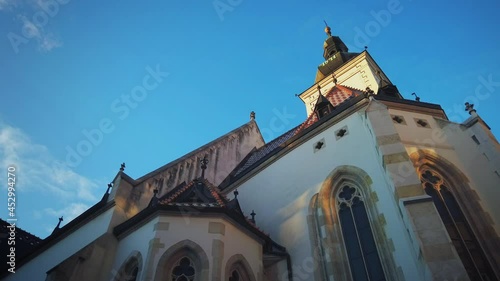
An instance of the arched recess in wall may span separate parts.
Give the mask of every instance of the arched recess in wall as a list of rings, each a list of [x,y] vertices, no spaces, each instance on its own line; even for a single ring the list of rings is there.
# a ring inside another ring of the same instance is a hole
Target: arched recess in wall
[[[200,281],[209,280],[209,260],[204,250],[196,243],[190,240],[183,240],[173,245],[165,251],[159,260],[156,270],[154,280],[157,281],[175,281],[179,280]]]
[[[496,233],[490,216],[481,206],[479,197],[472,187],[470,182],[466,175],[459,170],[454,164],[430,150],[420,150],[409,155],[419,175],[424,189],[428,195],[432,197],[450,237],[472,280],[500,280],[500,239]],[[480,278],[477,274],[485,276]]]
[[[225,269],[225,281],[257,281],[250,265],[243,255],[239,254],[235,254],[229,258],[226,264]]]
[[[137,251],[133,251],[125,260],[125,261],[121,266],[119,270],[114,279],[114,281],[135,281],[139,280],[140,273],[142,272],[143,265],[143,261],[141,253]]]
[[[318,194],[313,196],[310,203],[309,216],[309,223],[315,267],[315,280],[369,280],[364,278],[371,276],[371,280],[398,280],[397,271],[392,253],[394,249],[391,243],[387,240],[384,228],[385,223],[376,208],[377,197],[372,186],[373,182],[367,173],[358,167],[344,165],[333,170],[323,183]],[[365,270],[360,274],[360,267]]]

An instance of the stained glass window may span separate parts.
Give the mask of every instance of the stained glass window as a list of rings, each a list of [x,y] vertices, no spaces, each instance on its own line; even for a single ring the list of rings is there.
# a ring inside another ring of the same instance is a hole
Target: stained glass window
[[[356,281],[384,281],[386,280],[370,224],[363,199],[358,189],[352,186],[345,185],[341,189],[337,196],[338,213],[347,254],[353,280]]]
[[[134,267],[130,275],[129,279],[126,280],[130,281],[136,281],[137,279],[138,271],[138,267]]]
[[[234,270],[231,275],[229,279],[229,281],[240,281],[240,277],[238,271],[236,270]]]
[[[494,275],[492,270],[474,234],[454,196],[449,189],[449,185],[445,182],[441,176],[434,172],[429,170],[424,170],[421,174],[423,185],[426,193],[431,196],[441,218],[456,250],[471,280],[482,280],[486,281],[497,280]]]
[[[185,257],[183,257],[173,269],[172,272],[172,276],[171,280],[174,281],[191,281],[195,280],[195,270],[194,266],[192,262],[189,258]]]

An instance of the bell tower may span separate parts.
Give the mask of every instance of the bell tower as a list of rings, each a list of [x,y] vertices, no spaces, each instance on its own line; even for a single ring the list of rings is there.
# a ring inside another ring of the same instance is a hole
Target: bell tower
[[[366,49],[360,52],[350,52],[347,46],[339,36],[332,35],[331,29],[327,24],[324,30],[326,34],[326,38],[323,43],[323,61],[317,68],[314,84],[302,93],[298,95],[306,106],[307,116],[314,112],[318,114],[324,113],[316,106],[321,99],[319,93],[326,95],[337,85],[360,91],[370,90],[379,95],[397,98],[402,98],[397,87],[391,82],[371,56]],[[322,90],[317,92],[318,85]],[[326,110],[329,106],[320,108]],[[343,97],[339,97],[338,100],[343,100]]]
[[[331,74],[347,61],[356,56],[360,53],[349,53],[347,47],[344,43],[339,36],[332,36],[331,32],[331,28],[326,23],[325,32],[327,36],[326,40],[324,42],[323,47],[324,49],[323,56],[325,60],[323,63],[318,66],[318,71],[316,77],[316,82]]]

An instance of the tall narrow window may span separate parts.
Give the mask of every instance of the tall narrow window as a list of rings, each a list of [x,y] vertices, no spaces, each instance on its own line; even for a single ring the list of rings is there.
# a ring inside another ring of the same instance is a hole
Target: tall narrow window
[[[138,267],[134,267],[132,271],[128,280],[126,281],[136,281],[137,279],[138,271]]]
[[[474,234],[463,213],[453,195],[449,190],[449,185],[444,181],[442,177],[433,171],[425,169],[421,172],[421,177],[424,187],[426,193],[431,196],[441,218],[456,250],[471,280],[481,280],[488,281],[497,280]]]
[[[358,189],[354,186],[344,185],[339,191],[336,198],[339,218],[352,277],[354,281],[384,281],[386,280],[370,224],[363,199]]]
[[[171,279],[173,281],[191,281],[195,280],[195,270],[194,266],[192,262],[189,258],[185,257],[184,257],[172,268]]]

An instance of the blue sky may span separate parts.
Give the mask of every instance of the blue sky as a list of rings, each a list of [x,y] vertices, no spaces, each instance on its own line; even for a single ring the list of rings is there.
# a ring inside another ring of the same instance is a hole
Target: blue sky
[[[313,84],[317,66],[323,61],[324,19],[331,25],[333,34],[341,37],[351,51],[362,51],[364,44],[380,66],[407,99],[415,92],[426,102],[441,104],[452,121],[463,121],[468,117],[462,106],[465,101],[472,102],[496,135],[500,134],[497,106],[500,102],[500,73],[498,1],[460,1],[446,2],[426,0],[352,1],[265,1],[255,0],[155,1],[0,0],[0,124],[1,202],[6,202],[6,172],[9,165],[17,165],[17,225],[43,238],[50,234],[62,214],[65,219],[64,224],[98,201],[124,161],[127,165],[126,172],[135,179],[247,122],[252,109],[267,142],[306,119],[304,105],[294,94],[299,94]],[[79,147],[86,153],[78,160],[70,153]],[[83,148],[82,142],[90,141],[89,134],[94,137],[92,145]],[[6,220],[8,212],[6,203],[0,217]],[[129,100],[133,91],[138,99]],[[95,133],[98,128],[103,136]]]

